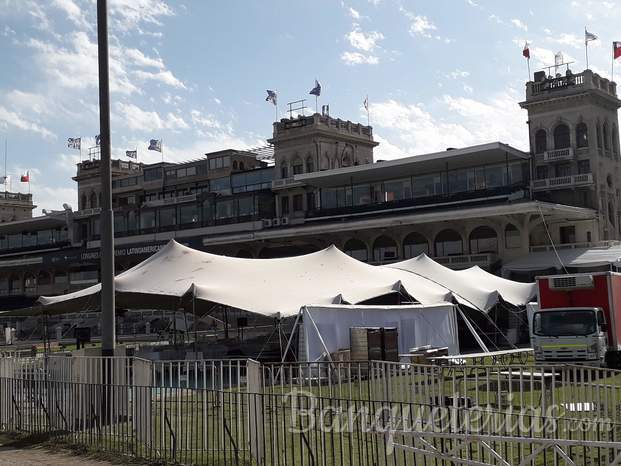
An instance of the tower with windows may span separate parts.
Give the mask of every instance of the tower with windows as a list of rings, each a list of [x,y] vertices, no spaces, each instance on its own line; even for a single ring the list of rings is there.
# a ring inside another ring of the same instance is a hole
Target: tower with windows
[[[620,172],[621,166],[619,143],[617,110],[621,105],[616,93],[616,84],[588,69],[579,74],[573,74],[568,68],[565,73],[548,76],[545,71],[535,72],[533,81],[526,83],[526,100],[519,105],[528,111],[530,147],[533,155],[533,177],[532,188],[536,199],[562,204],[592,208],[599,212],[597,225],[585,226],[564,225],[559,227],[559,241],[565,243],[590,242],[620,238],[621,184]]]

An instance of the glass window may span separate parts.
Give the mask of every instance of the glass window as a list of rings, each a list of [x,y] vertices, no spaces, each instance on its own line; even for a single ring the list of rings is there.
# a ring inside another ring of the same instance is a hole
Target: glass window
[[[506,169],[504,166],[490,166],[485,168],[486,189],[489,189],[505,185],[505,181]]]
[[[226,156],[222,158],[222,167],[224,168],[226,168],[230,167],[230,156]],[[240,163],[240,169],[243,169],[243,163],[244,162]]]
[[[575,226],[561,226],[559,229],[560,236],[560,240],[561,244],[568,244],[575,243],[576,241]]]
[[[510,179],[509,182],[514,185],[523,183],[525,181],[524,178],[525,166],[521,163],[513,163],[509,165],[509,175]]]
[[[306,160],[306,172],[309,173],[313,172],[314,170],[314,165],[313,161],[311,157],[308,157]]]
[[[175,207],[170,207],[166,208],[159,209],[159,227],[166,227],[171,226],[176,224],[176,211]]]
[[[414,232],[407,235],[403,242],[404,259],[407,259],[415,257],[423,253],[428,254],[429,252],[429,247],[427,239],[419,233]]]
[[[536,132],[535,137],[535,152],[536,154],[540,154],[546,151],[547,149],[547,134],[545,130],[541,129]]]
[[[23,234],[22,243],[23,247],[29,247],[36,246],[37,242],[37,233],[35,232],[26,232],[24,233]]]
[[[370,204],[371,202],[371,194],[370,185],[366,184],[361,185],[357,185],[353,186],[352,192],[353,204],[354,206]]]
[[[215,160],[215,167],[216,169],[220,169],[223,168],[223,161],[221,157],[217,157]]]
[[[236,216],[234,199],[229,199],[227,200],[220,200],[216,202],[216,219],[223,219],[232,218]]]
[[[121,214],[117,214],[119,215],[114,215],[114,231],[119,233],[124,232],[126,231],[127,227],[126,217]]]
[[[355,239],[350,239],[345,243],[344,250],[345,253],[354,258],[361,261],[366,262],[368,261],[368,251],[366,245],[361,240]]]
[[[228,177],[223,177],[211,180],[211,191],[222,194],[230,194],[231,190],[230,181],[230,177],[226,176]]]
[[[605,122],[602,127],[602,135],[604,148],[607,150],[609,149],[609,137],[608,126],[607,122]]]
[[[281,214],[284,215],[288,214],[289,212],[289,197],[287,196],[282,196],[281,199]]]
[[[160,179],[162,178],[162,170],[161,166],[156,168],[144,169],[144,181],[147,182]]]
[[[187,204],[185,205],[180,205],[178,208],[178,213],[179,217],[178,222],[180,224],[190,224],[198,222],[198,207],[194,204]]]
[[[52,230],[41,230],[37,232],[37,240],[36,240],[38,245],[44,245],[53,243],[55,240],[54,235]]]
[[[255,214],[255,204],[253,196],[245,196],[247,197],[242,197],[238,199],[238,214],[240,217],[245,216],[251,216]]]
[[[588,132],[587,127],[585,123],[579,123],[576,127],[576,139],[577,147],[579,148],[584,147],[588,147]]]
[[[326,188],[321,191],[321,205],[322,209],[328,209],[337,207],[337,188]]]
[[[304,168],[303,164],[301,160],[298,159],[294,161],[292,165],[292,170],[294,175],[301,174],[303,173]]]
[[[463,242],[459,233],[453,230],[447,229],[441,232],[436,236],[435,243],[435,250],[436,256],[442,256],[459,255],[463,254]]]
[[[8,247],[11,249],[17,248],[21,248],[22,246],[22,235],[23,234],[20,233],[16,234],[12,234],[8,236]]]
[[[53,279],[55,284],[64,284],[68,283],[68,277],[67,273],[61,271],[57,271],[54,275],[54,279]]]
[[[211,158],[209,161],[209,169],[211,170],[215,170],[216,168],[216,160],[215,158]]]
[[[449,177],[448,175],[449,182],[448,192],[452,194],[455,193],[463,192],[467,191],[468,187],[468,181],[467,174],[466,170],[454,170],[449,172]]]
[[[397,243],[393,239],[386,236],[381,236],[376,239],[373,245],[373,258],[375,262],[379,263],[383,263],[387,261],[392,261],[396,260],[398,256],[398,252]]]
[[[127,214],[127,231],[129,232],[133,232],[137,230],[138,228],[138,215],[136,211],[129,211]]]
[[[536,169],[536,178],[540,180],[543,179],[547,179],[548,177],[548,166],[542,165],[544,166],[537,166]]]
[[[512,249],[514,248],[518,248],[521,246],[521,242],[520,233],[516,226],[512,224],[508,224],[505,228],[505,242],[506,248]]]
[[[403,178],[405,179],[391,180],[384,182],[385,200],[387,202],[400,200],[404,199],[408,199],[412,198],[412,187],[410,178]]]
[[[295,194],[292,199],[293,201],[293,211],[302,211],[303,209],[303,195],[301,194]]]
[[[570,147],[570,134],[569,127],[565,124],[560,124],[555,128],[554,133],[554,149],[561,149]]]
[[[491,227],[481,226],[473,230],[470,235],[470,251],[472,254],[493,253],[498,253],[498,241],[496,232]]]
[[[141,230],[156,228],[156,212],[153,210],[145,210],[140,213],[140,226]]]
[[[587,158],[587,160],[579,160],[578,163],[578,173],[581,174],[591,173],[590,166],[590,162]]]
[[[598,122],[596,127],[597,133],[597,144],[598,148],[601,148],[602,146],[602,139],[601,130],[601,126]]]
[[[563,163],[556,166],[556,177],[563,177],[570,176],[571,174],[571,164],[567,163]]]
[[[186,176],[195,176],[197,173],[197,168],[196,166],[186,167]]]
[[[288,167],[286,166],[281,166],[281,178],[287,178],[288,176]]]
[[[442,184],[442,179],[441,174],[428,174],[430,175],[414,176],[412,181],[413,198],[434,196],[443,193]]]

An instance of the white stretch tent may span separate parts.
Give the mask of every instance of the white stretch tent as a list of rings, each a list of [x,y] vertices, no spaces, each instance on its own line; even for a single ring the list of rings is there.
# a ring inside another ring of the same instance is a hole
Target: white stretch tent
[[[504,265],[503,269],[510,271],[535,271],[553,268],[562,269],[563,265],[566,267],[593,267],[610,266],[621,267],[621,246],[613,246],[599,248],[595,247],[591,248],[557,249],[558,255],[553,251],[534,252],[514,260]],[[559,262],[559,256],[562,263]]]
[[[536,294],[536,283],[521,283],[503,279],[476,267],[458,271],[450,269],[434,261],[423,253],[416,257],[408,260],[387,265],[382,268],[388,268],[402,270],[427,279],[450,290],[458,302],[467,306],[487,312],[499,302],[499,297],[511,304],[518,306],[525,306]]]
[[[451,301],[452,296],[449,290],[422,277],[399,270],[369,265],[350,257],[333,246],[317,252],[301,256],[277,259],[250,259],[221,256],[195,250],[179,244],[173,240],[151,257],[115,278],[117,304],[122,307],[159,308],[169,309],[178,307],[183,297],[189,295],[200,301],[221,304],[267,316],[294,316],[308,303],[323,305],[345,303],[356,304],[397,292],[411,297],[423,305]],[[96,301],[100,288],[99,284],[80,291],[56,297],[40,297],[40,304],[51,312],[68,312],[72,310],[82,310]]]
[[[459,349],[455,306],[449,303],[431,305],[375,306],[330,305],[325,306],[304,306],[301,311],[304,322],[303,326],[306,361],[315,361],[323,358],[326,352],[331,353],[341,349],[350,347],[350,327],[397,327],[399,354],[408,353],[410,348],[429,344],[436,347],[448,347],[450,354],[459,354]]]

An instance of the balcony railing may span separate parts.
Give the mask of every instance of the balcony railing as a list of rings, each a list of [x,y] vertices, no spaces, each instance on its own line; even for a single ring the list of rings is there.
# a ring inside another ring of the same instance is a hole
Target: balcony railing
[[[561,177],[541,179],[533,181],[533,188],[537,190],[554,189],[572,187],[585,186],[593,184],[593,178],[592,173],[584,173],[586,174],[570,175]]]
[[[184,195],[170,198],[147,201],[144,204],[145,207],[154,207],[168,205],[172,205],[189,202],[193,202],[197,200],[197,197],[195,193],[192,194]]]
[[[302,182],[298,181],[296,181],[294,177],[288,177],[290,178],[277,179],[272,181],[272,189],[276,190],[279,189],[284,189],[293,187],[302,186],[303,184]]]
[[[568,148],[547,151],[544,152],[544,161],[548,162],[552,162],[560,160],[570,160],[574,158],[574,153],[573,148]]]
[[[471,267],[476,265],[480,267],[489,267],[498,260],[497,254],[491,253],[483,253],[481,254],[473,254],[449,256],[433,257],[435,261],[447,267],[454,269],[462,269]]]
[[[549,251],[565,249],[581,249],[585,248],[598,249],[608,249],[608,248],[621,245],[621,241],[615,240],[605,240],[607,241],[588,242],[568,243],[555,245],[555,247],[548,245],[530,246],[530,252],[545,252]]]

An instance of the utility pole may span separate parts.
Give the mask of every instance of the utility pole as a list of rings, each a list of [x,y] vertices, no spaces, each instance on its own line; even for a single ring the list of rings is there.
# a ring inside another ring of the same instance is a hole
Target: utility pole
[[[98,48],[99,94],[100,122],[100,170],[102,195],[100,220],[101,230],[100,258],[101,264],[101,307],[102,329],[102,356],[113,356],[115,345],[115,298],[114,275],[114,248],[111,182],[111,152],[110,129],[110,107],[108,45],[107,0],[97,0],[97,26]],[[111,372],[104,371],[104,383],[110,383]]]

